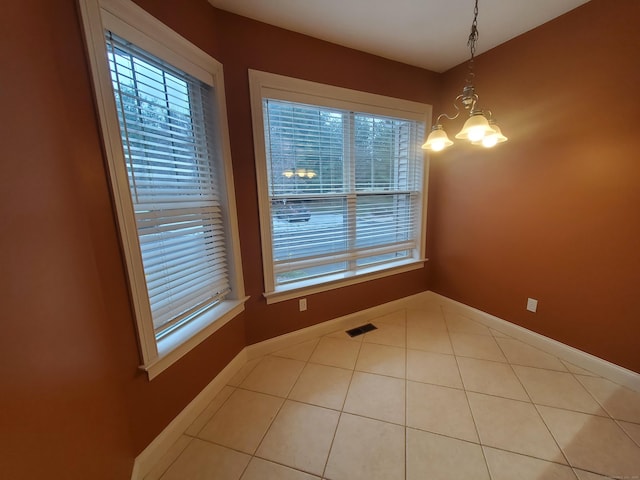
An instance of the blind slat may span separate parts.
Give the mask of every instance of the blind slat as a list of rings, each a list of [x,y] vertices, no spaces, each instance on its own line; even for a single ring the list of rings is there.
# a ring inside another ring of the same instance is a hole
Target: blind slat
[[[420,202],[422,185],[422,152],[413,146],[421,142],[425,125],[416,121],[271,99],[263,99],[267,161],[271,207],[272,253],[276,285],[308,278],[318,278],[339,271],[355,270],[360,265],[389,262],[408,255],[416,255],[419,243]]]
[[[223,220],[219,197],[219,177],[216,167],[217,149],[212,135],[213,129],[212,88],[107,31],[107,47],[126,163],[153,321],[157,336],[199,311],[225,298],[229,291],[228,271]]]

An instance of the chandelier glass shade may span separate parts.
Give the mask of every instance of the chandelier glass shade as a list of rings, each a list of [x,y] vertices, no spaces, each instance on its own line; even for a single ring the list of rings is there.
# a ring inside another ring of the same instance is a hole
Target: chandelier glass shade
[[[507,141],[507,137],[502,134],[501,130],[493,118],[490,110],[483,110],[477,106],[479,97],[475,92],[473,81],[475,75],[473,69],[476,45],[478,37],[477,21],[478,11],[478,0],[475,0],[474,18],[467,44],[470,49],[469,71],[466,80],[466,84],[461,95],[456,96],[453,104],[456,111],[455,115],[440,114],[426,141],[422,146],[423,149],[435,152],[441,151],[453,144],[445,131],[441,122],[443,118],[454,121],[460,114],[459,103],[468,113],[468,117],[459,133],[455,135],[456,139],[468,140],[472,144],[490,148],[500,143]]]
[[[444,149],[452,145],[453,145],[453,141],[451,141],[441,125],[436,125],[432,130],[426,142],[422,148],[431,150],[436,152]]]
[[[318,174],[314,170],[301,168],[296,169],[287,169],[282,172],[282,175],[287,178],[291,178],[295,177],[313,179]]]

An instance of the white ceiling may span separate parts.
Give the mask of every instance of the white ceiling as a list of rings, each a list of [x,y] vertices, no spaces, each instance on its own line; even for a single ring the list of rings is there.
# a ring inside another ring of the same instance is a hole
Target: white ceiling
[[[466,44],[473,18],[474,0],[208,0],[214,6],[247,17],[324,40],[438,72],[442,72],[469,59],[469,51]],[[587,2],[589,0],[479,0],[477,55],[486,51]]]

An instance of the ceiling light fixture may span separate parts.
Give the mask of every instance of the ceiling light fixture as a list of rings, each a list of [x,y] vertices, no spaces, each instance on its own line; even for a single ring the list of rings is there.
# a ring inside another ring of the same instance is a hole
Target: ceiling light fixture
[[[473,83],[475,74],[473,70],[477,39],[479,35],[477,27],[478,5],[478,0],[475,0],[474,16],[467,44],[470,49],[469,71],[462,94],[457,96],[453,104],[456,110],[455,115],[440,114],[427,139],[421,148],[435,152],[443,150],[453,144],[444,130],[441,121],[442,117],[453,121],[461,114],[456,102],[460,101],[465,110],[469,111],[469,117],[464,124],[461,131],[454,137],[458,139],[467,139],[471,144],[483,146],[489,148],[507,140],[493,119],[491,111],[478,108],[477,103],[479,98],[475,91]]]
[[[287,178],[297,177],[302,178],[306,178],[311,179],[317,176],[317,173],[313,170],[300,168],[295,170],[291,169],[287,169],[282,172],[282,175]]]

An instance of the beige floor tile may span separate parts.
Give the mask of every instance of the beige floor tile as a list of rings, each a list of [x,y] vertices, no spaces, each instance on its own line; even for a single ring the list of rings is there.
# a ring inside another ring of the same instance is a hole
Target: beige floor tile
[[[315,476],[271,462],[255,457],[250,462],[241,480],[319,480],[320,477]]]
[[[514,365],[514,369],[530,396],[532,401],[537,404],[551,406],[588,413],[602,415],[607,415],[598,404],[571,373]]]
[[[353,371],[324,365],[308,363],[305,367],[293,388],[289,396],[290,399],[319,406],[340,410],[344,403]]]
[[[489,480],[489,476],[481,447],[477,444],[455,439],[418,430],[408,428],[406,445],[407,453],[406,465],[407,473],[406,480],[457,480],[462,479]]]
[[[399,325],[403,326],[406,325],[406,310],[402,309],[376,318],[371,322],[375,325],[379,323],[389,324],[394,325]]]
[[[465,392],[461,390],[409,381],[407,385],[407,426],[414,428],[474,442],[478,442],[478,438],[471,413],[468,404]]]
[[[510,336],[498,330],[490,328],[490,331],[493,336],[497,338],[511,338]]]
[[[640,394],[536,348],[432,301],[398,310],[372,320],[379,330],[351,338],[343,330],[306,342],[245,363],[147,475],[144,480],[208,479],[241,480],[407,480],[467,479],[496,480],[603,480],[640,475]]]
[[[295,383],[305,364],[301,361],[271,356],[267,356],[259,363],[245,379],[240,386],[246,389],[277,396],[286,397]]]
[[[343,413],[340,419],[326,469],[324,477],[331,480],[380,480],[403,479],[405,472],[405,431],[404,427],[375,420]]]
[[[462,388],[462,383],[456,360],[454,356],[432,352],[428,352],[417,350],[407,350],[407,379],[419,382],[436,384],[456,388]]]
[[[518,340],[510,338],[496,338],[509,363],[553,370],[563,371],[567,370],[563,363],[556,357]]]
[[[309,360],[309,362],[349,369],[353,369],[359,352],[361,341],[356,341],[342,338],[322,337]]]
[[[567,361],[563,360],[561,360],[561,361],[570,372],[576,374],[598,377],[600,376],[590,371],[575,365]]]
[[[262,357],[250,360],[244,364],[228,383],[229,386],[239,386],[244,380],[261,361]]]
[[[182,435],[177,440],[154,466],[144,478],[144,480],[159,480],[165,472],[181,454],[191,442],[193,440],[190,436]]]
[[[407,348],[446,354],[453,354],[453,351],[449,335],[445,328],[441,330],[415,326],[411,325],[408,325],[407,330]]]
[[[313,339],[308,341],[300,343],[291,347],[279,351],[272,354],[275,356],[292,359],[303,361],[307,362],[320,339]]]
[[[227,448],[197,439],[193,440],[160,479],[165,480],[197,480],[201,479],[232,480],[238,480],[249,462],[250,456]]]
[[[359,353],[355,368],[356,370],[379,374],[392,376],[400,378],[404,378],[406,373],[406,350],[402,348],[384,345],[380,345],[371,343],[363,343]]]
[[[461,356],[479,359],[494,361],[507,362],[498,345],[492,336],[485,336],[461,333],[451,333],[450,336],[454,352],[457,356]]]
[[[253,454],[276,415],[283,402],[283,399],[260,393],[241,389],[237,389],[207,424],[203,428],[198,435],[199,438],[220,444],[227,447]]]
[[[540,406],[539,410],[546,423],[566,455],[570,463],[574,467],[609,476],[627,476],[638,475],[640,471],[640,449],[613,420],[601,417],[549,407]]]
[[[600,475],[590,472],[583,471],[578,469],[574,469],[574,471],[576,475],[579,480],[612,480],[611,477]]]
[[[464,384],[466,390],[514,399],[527,401],[530,399],[509,364],[469,358],[463,357],[458,357],[458,363]]]
[[[640,423],[640,393],[630,390],[604,378],[578,375],[576,377],[588,391],[592,393],[595,398],[612,417],[619,420],[623,420],[636,423]]]
[[[233,387],[225,386],[208,405],[205,409],[187,429],[184,433],[191,436],[196,436],[200,431],[211,419],[219,409],[235,390]]]
[[[565,463],[563,456],[550,433],[533,405],[534,404],[469,392],[468,396],[474,419],[476,423],[482,444],[555,462]]]
[[[402,325],[383,323],[374,324],[377,326],[377,329],[365,334],[363,340],[366,343],[372,343],[405,348],[406,344],[406,327]]]
[[[336,331],[326,335],[321,338],[335,338],[343,340],[348,340],[354,342],[361,343],[364,335],[359,335],[352,337],[346,333],[347,328],[345,329]],[[357,327],[359,325],[355,325],[353,328]]]
[[[431,298],[426,300],[422,300],[415,306],[427,311],[431,311],[442,312],[446,305],[448,308],[448,304],[438,299]]]
[[[619,424],[623,429],[636,443],[636,444],[640,446],[640,424],[633,423],[621,421],[618,421]]]
[[[336,411],[287,400],[274,421],[257,451],[256,456],[292,467],[316,475],[322,475],[340,414]]]
[[[405,419],[405,381],[401,379],[360,372],[355,372],[348,392],[343,411],[393,423],[404,425]]]
[[[407,326],[418,327],[418,328],[422,327],[431,330],[446,331],[447,329],[444,314],[440,311],[407,310]]]
[[[458,313],[449,312],[445,312],[446,325],[447,325],[449,332],[464,333],[484,335],[491,335],[489,328],[482,324]]]
[[[576,480],[576,476],[570,467],[518,454],[495,449],[488,447],[484,447],[485,456],[491,473],[491,480]]]

